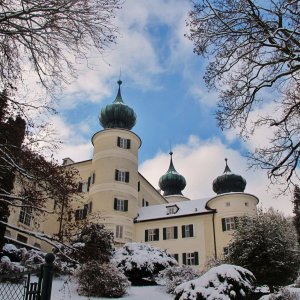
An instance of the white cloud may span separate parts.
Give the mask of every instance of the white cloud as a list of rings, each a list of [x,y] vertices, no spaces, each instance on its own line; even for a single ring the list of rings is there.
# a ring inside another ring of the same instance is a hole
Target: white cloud
[[[257,148],[266,146],[270,143],[270,139],[273,135],[275,129],[264,125],[256,128],[252,135],[250,135],[244,142],[244,146],[251,151],[253,151]],[[249,122],[248,128],[250,128],[260,117],[265,116],[270,116],[274,117],[279,116],[281,110],[277,103],[271,102],[272,103],[267,103],[249,113]],[[224,131],[225,137],[230,143],[235,141],[235,139],[239,138],[239,128],[232,128],[232,129]]]
[[[204,83],[201,87],[199,83],[195,83],[194,85],[190,87],[190,92],[197,101],[201,106],[214,107],[216,107],[216,105],[219,99],[218,98],[218,93],[215,91],[208,91],[208,89],[204,87]]]
[[[173,160],[176,170],[186,178],[187,184],[183,194],[192,199],[204,198],[215,195],[212,189],[212,183],[215,178],[223,173],[225,166],[224,158],[228,158],[229,165],[233,173],[240,174],[247,180],[247,184],[245,192],[256,195],[260,199],[260,203],[265,207],[273,206],[275,208],[289,214],[293,211],[289,196],[273,197],[277,191],[275,186],[268,188],[268,180],[266,174],[259,170],[247,170],[247,161],[239,152],[225,145],[218,139],[201,140],[195,136],[191,136],[186,144],[181,144],[174,147],[174,151]],[[140,168],[140,172],[158,189],[158,179],[167,171],[169,164],[169,154],[160,152],[152,159],[145,161]]]
[[[142,0],[138,1],[132,0],[127,0],[119,11],[116,20],[120,33],[117,44],[109,49],[101,56],[95,52],[89,53],[90,63],[91,68],[87,68],[82,65],[77,79],[70,85],[65,87],[65,100],[63,104],[63,108],[74,108],[80,101],[87,101],[100,102],[103,98],[111,95],[114,91],[115,87],[111,82],[117,79],[121,68],[123,74],[122,78],[134,85],[143,90],[156,89],[160,89],[160,76],[175,69],[180,69],[184,76],[189,79],[194,78],[193,72],[189,71],[193,65],[190,57],[193,57],[192,44],[184,35],[186,31],[185,21],[191,4],[189,1],[165,0],[154,1]],[[165,40],[161,41],[160,36],[161,32],[159,26],[167,28],[169,33],[164,36]],[[160,30],[157,33],[150,31],[154,29]],[[166,48],[166,53],[160,50]]]
[[[82,123],[71,125],[64,120],[62,116],[54,115],[49,120],[49,128],[54,132],[53,137],[57,140],[64,142],[55,153],[55,157],[60,164],[63,158],[69,157],[76,162],[86,160],[92,158],[92,145],[89,139],[84,138],[84,134],[90,130],[87,124]]]

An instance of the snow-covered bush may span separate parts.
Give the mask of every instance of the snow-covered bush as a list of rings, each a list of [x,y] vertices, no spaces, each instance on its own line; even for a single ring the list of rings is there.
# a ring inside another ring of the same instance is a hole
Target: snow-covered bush
[[[44,258],[46,254],[44,252],[32,249],[28,251],[27,251],[22,258],[22,259],[21,263],[29,270],[36,272],[38,272],[40,269],[41,263],[42,265],[45,261]]]
[[[9,257],[5,256],[4,255],[1,259],[0,264],[0,274],[3,275],[14,275],[13,277],[9,278],[7,278],[7,282],[8,281],[16,283],[21,281],[23,277],[21,273],[25,271],[25,268],[21,266],[17,263],[13,262],[10,261]]]
[[[250,271],[238,266],[225,264],[213,268],[199,278],[197,279],[186,282],[178,286],[175,290],[176,295],[174,300],[211,300],[220,299],[224,300],[237,299],[246,299],[252,294],[255,277]]]
[[[212,257],[208,257],[206,260],[204,265],[202,269],[201,268],[202,274],[203,274],[210,270],[211,268],[219,266],[225,263],[224,259]]]
[[[128,280],[124,274],[118,269],[110,263],[101,263],[97,261],[89,261],[81,267],[77,275],[79,287],[78,291],[80,295],[84,295],[90,297],[104,297],[117,298],[123,296],[126,292],[126,290],[130,284]]]
[[[53,264],[53,269],[54,275],[59,277],[60,276],[69,275],[73,275],[79,265],[75,263],[71,262],[69,262],[65,259],[63,258],[62,260],[61,258],[56,256],[56,258]]]
[[[55,276],[68,275],[73,275],[76,270],[78,269],[79,265],[80,264],[73,261],[72,260],[77,256],[73,254],[78,250],[80,251],[81,249],[84,245],[83,243],[76,243],[70,246],[62,245],[57,245],[53,250],[54,255],[55,253],[54,268],[54,272]]]
[[[274,293],[267,296],[265,296],[259,299],[266,300],[297,300],[298,298],[297,293],[295,293],[291,291],[286,288],[282,288],[278,293],[274,294]]]
[[[294,283],[294,287],[300,288],[300,274],[295,281]]]
[[[149,285],[156,284],[155,279],[159,272],[171,266],[177,266],[178,264],[176,260],[169,255],[164,251],[160,249],[147,244],[141,243],[127,243],[121,248],[116,251],[112,260],[112,261],[117,267],[121,269],[133,285]]]
[[[189,266],[184,265],[182,266],[178,266],[170,267],[164,270],[159,272],[158,277],[158,283],[160,283],[166,286],[166,289],[167,293],[174,293],[177,286],[183,283],[194,279],[198,277],[200,277],[200,272],[193,268]]]
[[[22,258],[27,251],[25,248],[18,249],[15,245],[11,244],[5,244],[3,247],[2,252],[2,256],[6,256],[9,257],[12,262],[19,262],[23,259]]]

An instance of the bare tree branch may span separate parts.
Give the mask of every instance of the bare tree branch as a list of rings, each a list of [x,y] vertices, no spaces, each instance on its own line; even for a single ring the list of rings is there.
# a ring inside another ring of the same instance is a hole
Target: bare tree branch
[[[219,126],[223,129],[238,128],[241,136],[248,139],[249,134],[254,134],[258,128],[262,126],[275,128],[273,135],[269,137],[270,141],[269,145],[257,149],[250,157],[250,165],[267,169],[269,177],[273,181],[289,185],[293,178],[298,178],[297,172],[299,170],[300,120],[300,19],[299,9],[300,1],[277,0],[269,2],[254,0],[196,0],[186,25],[191,29],[188,38],[194,42],[194,52],[203,56],[211,55],[204,79],[208,87],[219,90],[220,100],[218,104],[217,118]],[[276,107],[278,115],[270,117],[263,115],[254,120],[249,116],[264,100],[264,92],[268,92],[274,96],[272,100]]]

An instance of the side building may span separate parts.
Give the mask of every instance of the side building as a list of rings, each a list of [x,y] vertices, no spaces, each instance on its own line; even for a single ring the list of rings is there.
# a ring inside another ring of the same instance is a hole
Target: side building
[[[170,164],[166,173],[160,177],[159,184],[161,191],[157,191],[138,171],[138,152],[141,145],[141,139],[131,130],[136,122],[136,115],[132,108],[124,103],[121,93],[121,81],[118,81],[118,90],[116,98],[112,103],[102,108],[98,119],[103,128],[92,136],[93,152],[92,159],[75,163],[69,158],[63,159],[63,164],[66,168],[70,166],[78,169],[80,176],[79,188],[82,193],[82,198],[74,198],[73,207],[75,214],[72,221],[79,223],[83,220],[102,223],[114,233],[116,248],[128,242],[146,242],[166,250],[176,258],[180,264],[202,266],[208,257],[221,257],[228,251],[227,246],[236,225],[237,218],[246,214],[255,216],[258,198],[253,195],[244,192],[247,183],[244,178],[231,172],[226,160],[225,172],[213,181],[213,190],[218,195],[207,198],[191,200],[181,194],[187,184],[185,178],[175,170],[172,154],[170,151]],[[47,208],[56,210],[55,214],[37,216],[31,209],[17,208],[11,211],[9,223],[25,230],[21,233],[11,229],[6,231],[6,240],[48,251],[52,249],[49,244],[26,234],[26,230],[36,230],[45,234],[58,234],[63,228],[64,224],[59,221],[60,212],[50,198]]]

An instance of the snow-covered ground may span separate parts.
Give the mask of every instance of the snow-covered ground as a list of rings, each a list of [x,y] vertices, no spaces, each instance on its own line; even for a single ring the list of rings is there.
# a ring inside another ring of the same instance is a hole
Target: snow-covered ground
[[[113,298],[117,300],[119,299],[128,300],[169,300],[174,299],[174,295],[167,294],[163,286],[146,286],[142,287],[130,287],[128,290],[128,294],[121,298]],[[102,298],[79,296],[76,290],[77,286],[75,281],[73,280],[66,283],[63,279],[59,278],[55,278],[53,281],[53,285],[51,299],[56,300],[70,300],[68,299],[77,300],[87,300],[112,299],[110,298]],[[289,288],[289,290],[298,294],[298,300],[300,300],[300,288]],[[268,300],[268,296],[261,298],[264,300]]]
[[[113,299],[134,300],[169,300],[174,298],[174,296],[167,294],[162,286],[147,286],[143,287],[132,287],[128,289],[128,295],[126,295],[122,298],[115,298]],[[56,300],[66,300],[70,299],[75,300],[84,300],[88,299],[92,300],[107,299],[112,299],[110,298],[99,298],[91,297],[79,296],[76,291],[76,283],[73,281],[66,283],[61,279],[58,278],[53,280],[53,285],[51,299]]]

